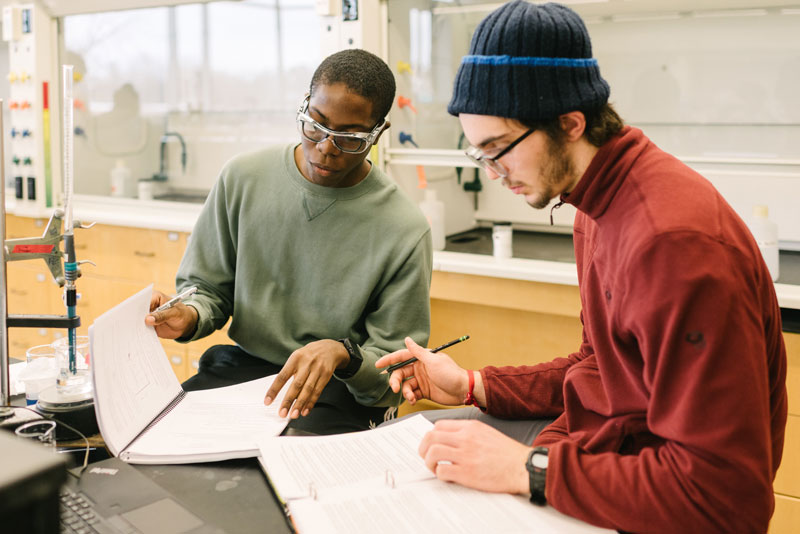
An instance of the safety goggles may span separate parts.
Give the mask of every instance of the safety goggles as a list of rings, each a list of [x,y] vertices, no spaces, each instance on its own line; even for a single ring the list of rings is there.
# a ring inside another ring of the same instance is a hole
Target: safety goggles
[[[341,132],[332,130],[320,124],[307,114],[311,95],[306,95],[297,113],[296,118],[300,134],[307,140],[315,143],[319,143],[329,138],[337,149],[343,152],[355,154],[364,152],[375,142],[382,131],[386,123],[384,118],[369,133],[357,132]]]

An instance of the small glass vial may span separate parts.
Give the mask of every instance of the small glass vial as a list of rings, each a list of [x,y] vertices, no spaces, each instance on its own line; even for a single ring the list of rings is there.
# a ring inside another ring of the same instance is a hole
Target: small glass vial
[[[777,225],[769,219],[768,207],[764,205],[755,205],[753,208],[753,214],[748,226],[754,237],[769,271],[773,281],[777,281],[779,277],[779,254],[778,231]]]
[[[513,256],[512,251],[512,227],[510,222],[498,222],[493,225],[492,237],[493,241],[493,256],[496,258],[510,258]]]

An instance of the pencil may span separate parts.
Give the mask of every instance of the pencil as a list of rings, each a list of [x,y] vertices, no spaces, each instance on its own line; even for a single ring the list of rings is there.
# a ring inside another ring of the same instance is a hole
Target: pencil
[[[154,312],[159,312],[164,311],[173,307],[179,302],[190,296],[196,292],[198,287],[192,286],[174,297],[170,299],[165,303],[154,310]]]
[[[394,370],[398,369],[415,362],[418,360],[415,356],[407,360],[393,364],[384,369],[380,374],[392,373]],[[435,353],[445,349],[451,346],[466,340],[469,339],[469,335],[465,335],[446,343],[431,350],[432,353]]]

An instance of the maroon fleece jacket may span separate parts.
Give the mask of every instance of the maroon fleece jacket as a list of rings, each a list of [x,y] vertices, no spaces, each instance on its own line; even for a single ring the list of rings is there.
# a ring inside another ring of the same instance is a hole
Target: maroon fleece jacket
[[[505,418],[558,417],[533,443],[550,447],[546,492],[549,504],[562,512],[600,526],[631,532],[765,532],[774,507],[772,483],[781,459],[787,413],[785,348],[781,332],[780,311],[771,277],[746,226],[707,180],[654,145],[639,129],[627,127],[599,150],[574,190],[561,198],[578,209],[574,226],[574,240],[582,305],[583,339],[578,352],[542,365],[515,367],[487,367],[482,370],[489,414]]]

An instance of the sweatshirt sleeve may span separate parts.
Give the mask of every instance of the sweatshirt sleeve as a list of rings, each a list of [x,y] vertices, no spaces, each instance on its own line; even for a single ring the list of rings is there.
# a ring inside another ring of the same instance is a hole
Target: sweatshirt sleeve
[[[389,374],[381,374],[374,363],[384,355],[405,347],[404,339],[407,335],[423,346],[427,344],[430,333],[430,288],[432,268],[432,250],[430,229],[423,233],[399,267],[377,294],[372,307],[365,315],[365,329],[369,337],[358,346],[363,358],[362,365],[353,377],[342,380],[359,403],[369,406],[397,406],[402,399],[401,393],[394,394],[389,386]]]
[[[176,287],[179,292],[191,286],[197,286],[198,290],[186,303],[194,307],[198,313],[198,321],[195,332],[189,337],[177,340],[186,342],[202,338],[223,327],[233,311],[235,270],[236,266],[236,238],[235,217],[228,212],[226,195],[225,178],[229,172],[227,166],[221,177],[213,187],[189,238],[186,249],[176,276]]]
[[[581,343],[578,351],[566,357],[557,358],[549,362],[531,366],[507,366],[501,367],[487,366],[480,371],[483,379],[487,402],[486,412],[499,418],[516,419],[555,417],[564,411],[563,384],[566,373],[574,364],[592,355],[593,351],[584,328]],[[584,315],[581,311],[581,323]]]
[[[550,504],[559,510],[593,524],[633,532],[765,532],[773,509],[773,463],[768,356],[769,343],[766,332],[775,333],[775,296],[754,261],[733,247],[704,236],[676,232],[653,241],[624,266],[628,281],[619,320],[620,333],[638,345],[642,360],[642,378],[648,400],[645,426],[656,442],[632,454],[609,452],[592,454],[566,439],[550,447],[546,494]]]

